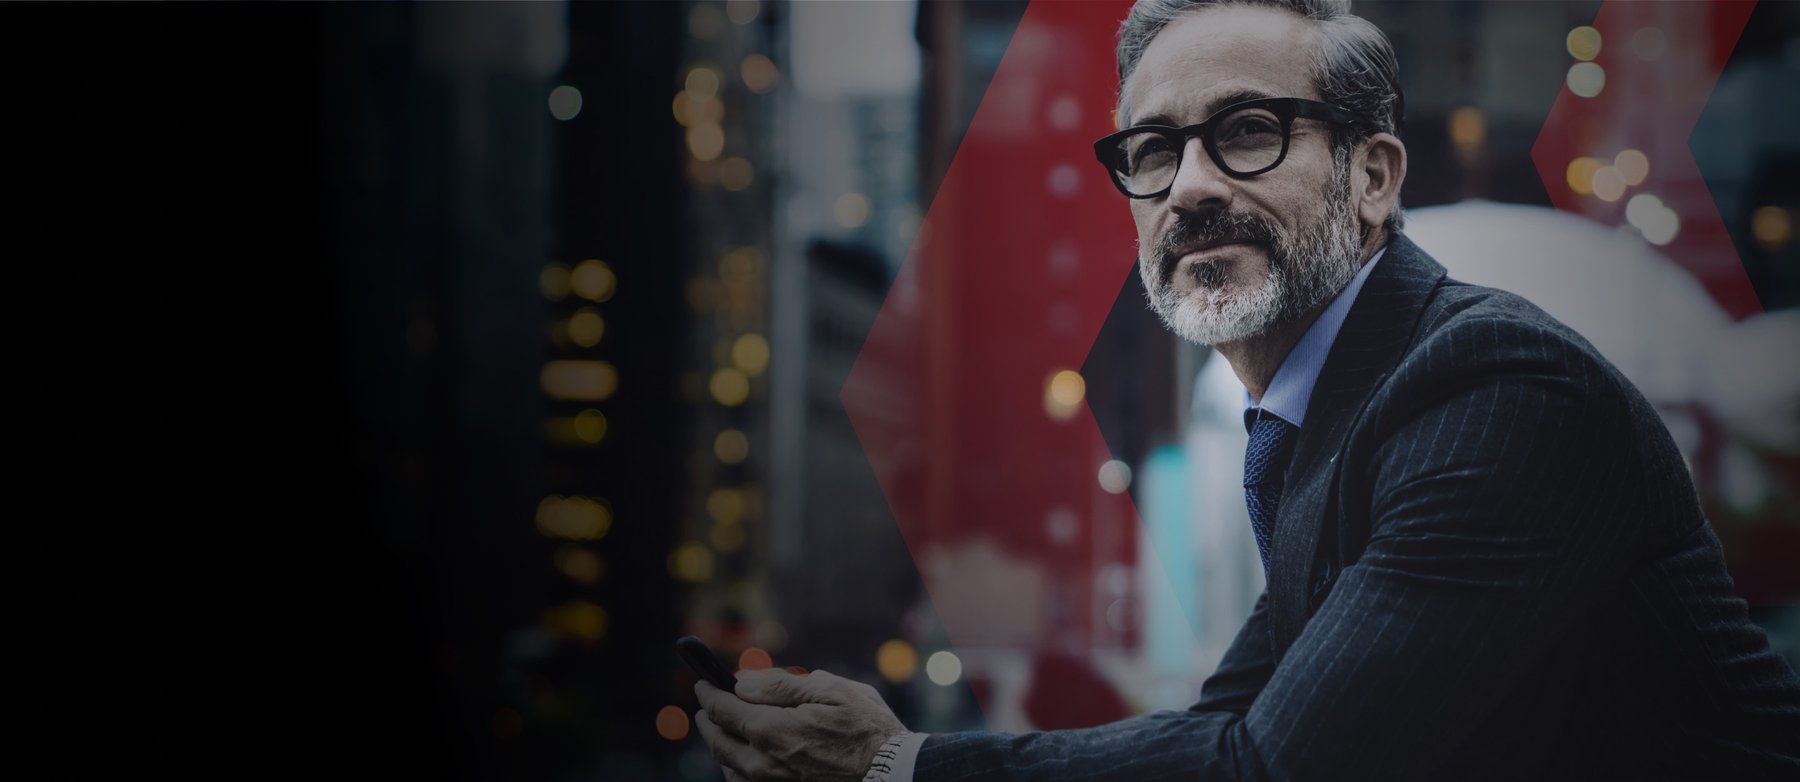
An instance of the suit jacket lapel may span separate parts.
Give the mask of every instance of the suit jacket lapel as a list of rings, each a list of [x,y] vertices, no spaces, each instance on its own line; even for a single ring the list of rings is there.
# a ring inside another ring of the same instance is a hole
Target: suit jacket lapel
[[[1445,269],[1402,234],[1392,240],[1351,307],[1331,349],[1313,391],[1289,468],[1272,544],[1269,584],[1272,642],[1278,659],[1299,635],[1311,613],[1315,563],[1326,511],[1330,508],[1340,452],[1351,427],[1373,391],[1395,367],[1412,341],[1418,318],[1436,285],[1445,277]]]

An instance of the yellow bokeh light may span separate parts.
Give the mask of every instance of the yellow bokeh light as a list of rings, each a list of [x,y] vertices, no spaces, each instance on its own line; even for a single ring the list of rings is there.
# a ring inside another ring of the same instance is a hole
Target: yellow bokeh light
[[[877,669],[881,676],[891,683],[900,684],[911,680],[916,674],[919,662],[917,652],[912,645],[903,640],[893,639],[882,644],[877,651]]]
[[[855,228],[864,224],[870,216],[870,203],[864,195],[852,192],[843,194],[836,199],[833,206],[834,219],[841,225],[847,228]]]
[[[714,372],[709,383],[709,390],[716,401],[725,406],[735,406],[743,404],[749,396],[749,380],[739,369],[725,368]]]
[[[731,351],[731,357],[735,366],[750,376],[756,376],[766,368],[770,358],[770,350],[768,342],[761,334],[748,333],[740,336],[734,341]]]
[[[1766,249],[1773,250],[1784,246],[1793,240],[1793,231],[1792,218],[1789,212],[1781,207],[1771,205],[1758,208],[1752,214],[1751,228],[1754,238]]]
[[[747,502],[743,492],[737,489],[719,488],[709,493],[706,505],[709,516],[716,522],[722,524],[735,524],[741,521],[747,510]]]
[[[721,83],[719,71],[707,65],[691,69],[688,73],[684,82],[685,90],[697,96],[716,96]]]
[[[541,619],[543,625],[560,637],[591,643],[604,638],[608,625],[608,615],[604,609],[590,601],[574,600],[545,612]]]
[[[689,542],[677,547],[669,557],[669,568],[672,575],[685,582],[694,583],[706,581],[712,577],[714,565],[714,557],[712,552],[701,544]]]
[[[1480,146],[1485,139],[1485,116],[1479,108],[1464,106],[1451,111],[1448,120],[1448,128],[1453,143],[1460,148],[1472,148]]]
[[[719,433],[715,438],[713,446],[715,456],[724,464],[740,464],[748,457],[749,445],[746,435],[742,431],[735,429],[727,429]]]
[[[1043,402],[1046,413],[1054,420],[1064,421],[1074,416],[1085,396],[1085,382],[1079,373],[1073,370],[1061,370],[1051,375],[1045,385]]]
[[[576,344],[583,347],[592,347],[598,344],[604,335],[605,323],[598,311],[592,308],[583,308],[569,319],[567,329],[570,339]]]
[[[739,524],[715,524],[709,532],[709,539],[715,549],[723,553],[732,553],[740,549],[746,541],[747,535],[744,527]]]
[[[560,301],[566,298],[571,291],[569,266],[559,263],[550,263],[541,271],[539,280],[541,293],[550,301]]]
[[[547,363],[540,374],[540,384],[546,394],[557,399],[583,401],[603,401],[611,396],[617,389],[619,378],[616,370],[609,362],[582,360],[554,360]]]
[[[684,709],[675,705],[666,705],[659,710],[655,719],[656,730],[659,736],[670,741],[681,741],[688,736],[690,728],[690,720]]]
[[[1613,161],[1613,165],[1626,185],[1635,186],[1642,184],[1647,178],[1649,171],[1649,162],[1647,156],[1641,151],[1634,149],[1627,149],[1620,152]]]
[[[741,191],[749,187],[754,179],[754,168],[748,161],[740,157],[731,157],[721,162],[718,170],[719,184],[728,191]]]
[[[555,563],[557,570],[570,579],[580,584],[595,584],[603,576],[604,568],[602,560],[592,551],[578,544],[571,543],[560,546],[555,555]]]
[[[684,90],[677,93],[672,104],[672,111],[677,122],[686,128],[703,123],[721,123],[725,113],[724,104],[717,96],[697,94]]]
[[[1582,195],[1589,195],[1593,194],[1592,183],[1595,172],[1605,165],[1604,161],[1598,158],[1584,156],[1571,161],[1566,170],[1566,176],[1567,184],[1573,192]]]
[[[602,441],[606,434],[608,426],[607,419],[601,411],[593,409],[584,409],[573,418],[573,434],[583,442],[590,444],[596,444]]]
[[[1605,165],[1597,169],[1593,176],[1591,185],[1593,194],[1597,197],[1608,202],[1616,201],[1623,196],[1627,186],[1615,167]]]
[[[559,495],[551,495],[540,502],[536,514],[536,529],[546,537],[571,540],[598,540],[606,535],[612,522],[611,512],[605,505],[591,498],[580,496],[563,497]]]
[[[1571,56],[1583,61],[1593,60],[1601,52],[1602,38],[1598,30],[1591,26],[1584,25],[1571,29],[1566,38],[1566,47]]]
[[[695,158],[704,161],[714,160],[722,153],[724,145],[724,136],[722,128],[715,122],[704,122],[696,124],[687,131],[686,139],[691,153]]]
[[[719,275],[726,284],[745,284],[753,282],[762,265],[762,253],[755,247],[744,246],[735,248],[721,256],[719,263]]]
[[[581,261],[570,274],[570,285],[575,295],[597,302],[608,301],[615,294],[617,279],[609,265],[597,259]]]
[[[739,67],[739,74],[748,89],[757,94],[767,93],[779,84],[779,70],[771,59],[761,54],[750,54],[743,59]]]

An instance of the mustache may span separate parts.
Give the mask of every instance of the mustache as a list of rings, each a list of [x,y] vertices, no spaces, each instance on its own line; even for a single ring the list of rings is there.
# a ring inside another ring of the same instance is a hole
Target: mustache
[[[1161,285],[1169,285],[1180,259],[1179,248],[1195,244],[1239,242],[1273,245],[1279,237],[1276,227],[1267,220],[1254,215],[1230,212],[1219,208],[1200,212],[1178,214],[1170,227],[1158,240],[1153,250]]]

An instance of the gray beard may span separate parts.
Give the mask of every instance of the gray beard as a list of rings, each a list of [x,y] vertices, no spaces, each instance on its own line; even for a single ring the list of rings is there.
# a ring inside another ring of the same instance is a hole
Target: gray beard
[[[1219,345],[1254,337],[1296,321],[1341,291],[1361,271],[1361,236],[1350,198],[1348,160],[1335,164],[1333,191],[1324,199],[1322,213],[1295,237],[1276,232],[1268,243],[1269,273],[1260,286],[1244,294],[1232,295],[1222,290],[1223,271],[1209,264],[1196,267],[1197,289],[1184,296],[1174,290],[1171,279],[1161,270],[1161,248],[1144,254],[1142,270],[1149,304],[1169,329],[1182,338],[1203,345]]]

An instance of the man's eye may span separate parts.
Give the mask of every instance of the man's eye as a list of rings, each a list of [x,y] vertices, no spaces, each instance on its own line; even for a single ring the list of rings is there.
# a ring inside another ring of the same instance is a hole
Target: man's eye
[[[1234,139],[1255,138],[1267,135],[1279,135],[1280,127],[1273,119],[1264,117],[1245,117],[1234,121],[1227,126],[1223,135],[1224,139]]]
[[[1156,136],[1145,140],[1134,148],[1129,160],[1135,165],[1143,163],[1146,159],[1152,156],[1171,153],[1173,147],[1165,137]]]

